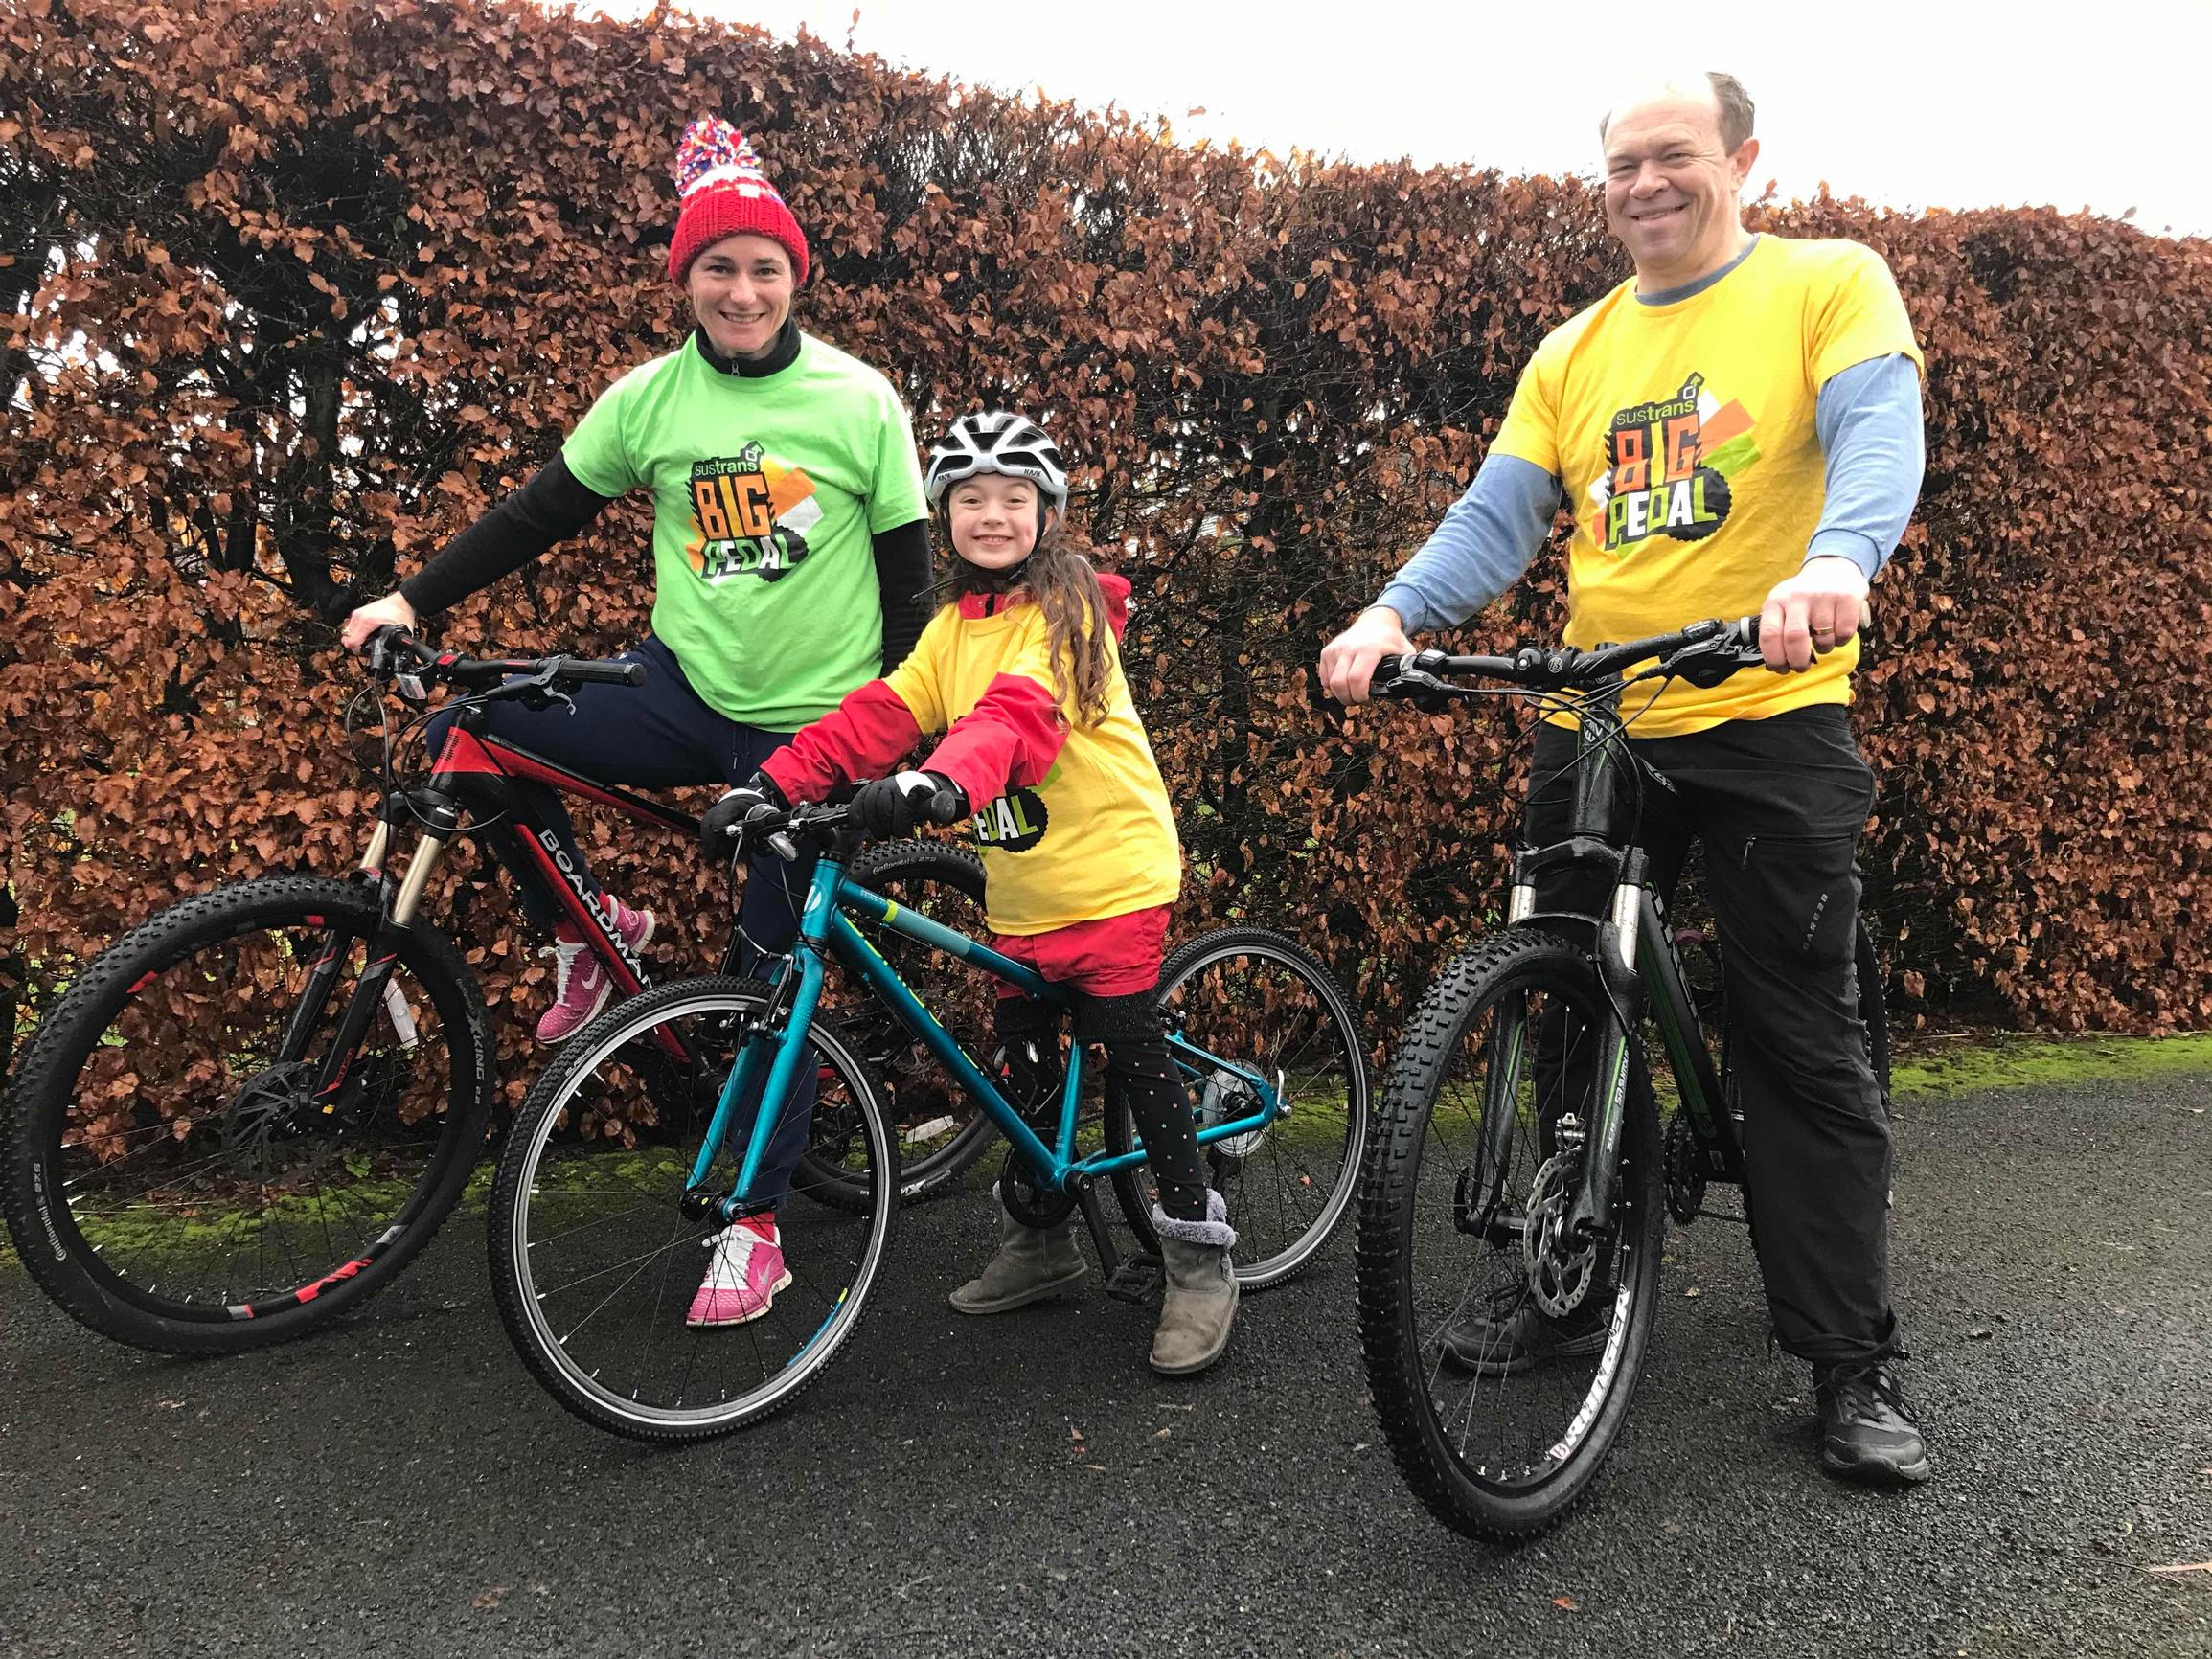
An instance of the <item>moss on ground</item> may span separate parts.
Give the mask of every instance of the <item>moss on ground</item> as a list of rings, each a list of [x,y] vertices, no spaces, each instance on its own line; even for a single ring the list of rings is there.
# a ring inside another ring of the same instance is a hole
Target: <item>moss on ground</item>
[[[2097,1036],[2051,1037],[1973,1033],[1961,1038],[1911,1041],[1903,1046],[1893,1065],[1893,1093],[1903,1097],[1941,1097],[1976,1090],[2122,1081],[2191,1075],[2212,1076],[2212,1032],[2162,1037]]]

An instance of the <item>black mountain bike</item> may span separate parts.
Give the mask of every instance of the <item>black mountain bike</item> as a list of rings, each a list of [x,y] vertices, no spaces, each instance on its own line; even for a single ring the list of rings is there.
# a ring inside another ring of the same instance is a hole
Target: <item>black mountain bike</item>
[[[1397,1464],[1423,1503],[1446,1525],[1473,1535],[1508,1540],[1552,1527],[1589,1490],[1625,1422],[1655,1318],[1664,1222],[1704,1215],[1708,1182],[1744,1183],[1740,1112],[1725,1054],[1716,1063],[1704,1028],[1722,1021],[1726,967],[1693,935],[1671,930],[1634,835],[1644,768],[1627,743],[1621,701],[1628,687],[1675,679],[1708,687],[1759,663],[1756,619],[1702,622],[1665,636],[1590,650],[1525,648],[1507,657],[1421,654],[1380,664],[1373,693],[1434,710],[1473,698],[1517,697],[1579,718],[1573,814],[1566,840],[1516,853],[1507,928],[1448,963],[1418,1006],[1388,1075],[1360,1202],[1357,1267],[1361,1342],[1373,1399]],[[1570,865],[1603,873],[1611,902],[1601,916],[1537,913],[1537,877]],[[1886,1105],[1889,1063],[1879,967],[1861,921],[1857,978],[1871,1063]],[[1671,1076],[1675,1109],[1663,1122],[1650,1069],[1654,1041]],[[1503,682],[1504,688],[1451,685],[1447,675]]]
[[[461,949],[423,912],[430,876],[457,833],[502,838],[575,924],[624,995],[648,987],[648,967],[584,897],[581,878],[511,781],[538,781],[696,844],[697,821],[685,813],[575,774],[485,733],[482,711],[504,699],[550,707],[581,684],[640,685],[645,663],[568,658],[478,659],[434,650],[391,628],[371,643],[367,695],[392,690],[417,714],[396,738],[385,724],[381,790],[363,856],[344,879],[288,874],[233,883],[182,900],[137,927],[88,964],[42,1020],[14,1074],[0,1119],[0,1212],[31,1276],[65,1311],[106,1336],[161,1352],[232,1352],[297,1336],[360,1304],[401,1271],[454,1208],[485,1146],[495,1096],[493,1041],[484,994]],[[886,1016],[850,1028],[901,1137],[902,1195],[910,1199],[949,1186],[991,1142],[992,1125],[948,1096],[928,1057]],[[984,873],[973,853],[935,841],[873,847],[853,869],[873,890],[962,926],[980,915]],[[863,1203],[837,1148],[848,1128],[825,1110],[794,1187],[840,1209]],[[457,716],[422,783],[401,785],[394,760],[422,729],[430,688],[452,687]],[[741,942],[733,932],[721,971],[736,972]]]

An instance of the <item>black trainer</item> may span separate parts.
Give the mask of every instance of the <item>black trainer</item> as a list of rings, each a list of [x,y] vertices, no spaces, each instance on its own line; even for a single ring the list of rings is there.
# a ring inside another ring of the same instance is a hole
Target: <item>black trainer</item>
[[[1886,1361],[1859,1361],[1815,1369],[1814,1377],[1822,1437],[1821,1465],[1831,1475],[1870,1485],[1917,1485],[1929,1479],[1932,1471],[1926,1440],[1899,1388],[1892,1365]]]
[[[1486,1307],[1467,1307],[1445,1326],[1440,1337],[1444,1354],[1463,1370],[1489,1376],[1515,1375],[1545,1364],[1601,1353],[1608,1332],[1606,1313],[1610,1305],[1593,1295],[1562,1321],[1545,1316],[1525,1286],[1514,1286],[1494,1296]]]

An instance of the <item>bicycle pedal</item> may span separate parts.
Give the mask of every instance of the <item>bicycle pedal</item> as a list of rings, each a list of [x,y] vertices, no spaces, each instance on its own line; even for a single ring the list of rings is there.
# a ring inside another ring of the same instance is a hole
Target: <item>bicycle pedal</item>
[[[1139,1255],[1124,1259],[1109,1277],[1106,1286],[1106,1294],[1121,1301],[1140,1305],[1152,1301],[1164,1290],[1164,1267],[1160,1258],[1152,1255]]]

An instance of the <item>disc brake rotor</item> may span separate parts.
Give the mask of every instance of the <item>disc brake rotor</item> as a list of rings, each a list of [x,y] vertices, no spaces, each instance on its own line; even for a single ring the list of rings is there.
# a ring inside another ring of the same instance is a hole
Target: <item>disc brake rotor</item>
[[[1573,1195],[1578,1157],[1562,1152],[1548,1160],[1539,1170],[1533,1184],[1521,1243],[1530,1292],[1541,1311],[1554,1318],[1563,1317],[1580,1306],[1591,1286],[1597,1251],[1595,1240],[1575,1249],[1564,1244],[1564,1225]]]
[[[234,1174],[259,1180],[312,1163],[329,1137],[314,1134],[314,1119],[319,1116],[311,1101],[315,1068],[311,1062],[296,1061],[270,1066],[249,1079],[233,1100],[222,1119],[222,1148]]]

